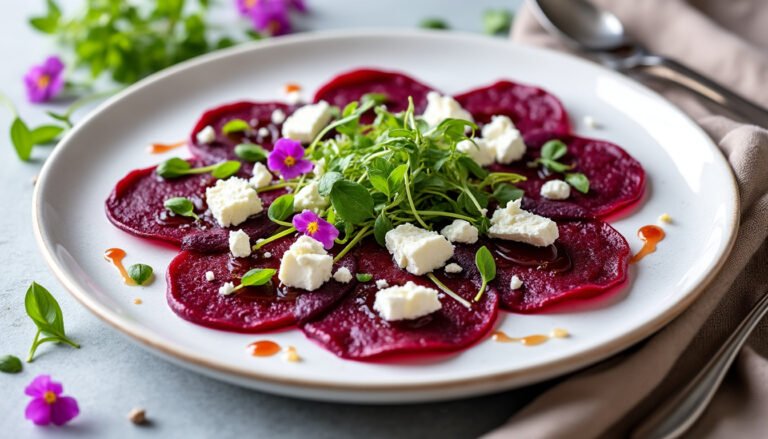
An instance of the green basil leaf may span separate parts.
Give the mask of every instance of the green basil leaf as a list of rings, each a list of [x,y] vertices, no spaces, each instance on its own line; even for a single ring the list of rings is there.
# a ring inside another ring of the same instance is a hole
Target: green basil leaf
[[[345,180],[338,180],[333,185],[330,194],[330,200],[333,207],[341,219],[355,225],[360,224],[373,217],[374,201],[368,190],[359,184]]]
[[[241,279],[241,286],[260,286],[269,283],[275,274],[277,270],[269,268],[267,269],[261,268],[256,268],[247,272]]]
[[[478,270],[483,280],[487,283],[495,279],[496,275],[496,266],[495,261],[490,251],[486,246],[482,246],[476,253],[475,260]]]
[[[134,264],[129,266],[127,271],[129,276],[137,285],[142,286],[148,283],[151,278],[153,274],[153,270],[151,266],[144,264]]]
[[[17,117],[13,120],[10,130],[11,141],[16,151],[18,157],[23,161],[28,161],[30,158],[34,144],[31,132],[25,122],[21,118]]]
[[[32,129],[30,133],[32,142],[35,145],[43,145],[52,142],[58,138],[64,130],[64,128],[56,125],[43,125]]]
[[[388,177],[388,185],[390,189],[390,193],[394,193],[399,192],[403,184],[405,174],[408,169],[408,164],[403,164],[398,166],[393,170],[391,172]]]
[[[377,190],[387,196],[390,196],[390,191],[388,183],[387,176],[377,171],[369,171],[369,180],[372,186]]]
[[[0,358],[0,372],[9,373],[18,373],[22,371],[22,364],[20,359],[12,355],[6,355],[1,357]]]
[[[234,119],[227,122],[222,128],[222,132],[225,134],[229,134],[237,132],[242,132],[247,131],[251,129],[250,125],[245,120],[239,119]]]
[[[294,213],[294,194],[284,194],[273,201],[270,205],[268,211],[268,217],[273,221],[284,221]]]
[[[580,192],[585,194],[588,193],[590,186],[590,182],[588,178],[582,173],[566,173],[565,176],[565,181],[573,187]]]
[[[508,184],[500,184],[496,186],[493,192],[492,197],[497,201],[500,206],[505,206],[509,201],[513,201],[523,197],[524,191],[512,185]]]
[[[355,275],[358,282],[368,282],[372,280],[373,279],[373,275],[369,273],[358,273]]]
[[[164,207],[175,214],[183,216],[188,217],[194,218],[195,220],[199,219],[198,215],[193,211],[195,207],[193,203],[190,199],[183,197],[176,197],[165,200]]]
[[[25,307],[27,314],[33,321],[40,330],[52,336],[62,338],[66,337],[64,328],[63,315],[58,303],[48,290],[35,282],[32,282],[25,295]]]
[[[467,170],[471,174],[475,177],[479,179],[483,179],[487,177],[489,173],[486,169],[483,168],[470,158],[466,156],[462,156],[457,159],[457,162]]]
[[[174,157],[163,162],[156,168],[156,173],[161,177],[167,179],[177,178],[187,174],[190,171],[191,167],[190,163],[178,157]]]
[[[335,183],[343,179],[343,175],[338,172],[326,172],[320,179],[318,183],[318,193],[322,196],[326,197],[329,196]]]
[[[211,175],[215,178],[220,179],[225,179],[230,177],[238,172],[241,166],[241,162],[233,160],[218,163],[215,168],[211,171]]]
[[[546,142],[543,146],[541,150],[541,157],[545,159],[553,160],[557,160],[563,157],[567,152],[567,145],[559,140],[551,140]]]
[[[389,218],[382,213],[376,219],[374,223],[374,236],[376,240],[382,247],[386,247],[385,237],[386,233],[393,229],[393,226]]]
[[[505,34],[509,32],[513,16],[509,10],[503,9],[493,9],[491,10],[486,10],[483,15],[483,27],[486,34],[490,35]]]
[[[241,143],[236,146],[234,151],[237,156],[242,159],[251,162],[257,162],[266,160],[269,154],[269,152],[259,145],[248,143]]]

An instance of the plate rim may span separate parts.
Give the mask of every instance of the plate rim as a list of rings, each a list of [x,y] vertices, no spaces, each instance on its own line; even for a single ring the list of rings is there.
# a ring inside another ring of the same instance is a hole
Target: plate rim
[[[717,152],[715,156],[728,170],[728,185],[732,196],[730,217],[727,224],[729,236],[724,250],[699,283],[667,309],[645,324],[620,337],[611,339],[586,351],[520,369],[466,378],[449,378],[427,383],[393,384],[354,384],[320,379],[290,378],[276,376],[253,369],[226,365],[201,355],[193,354],[171,342],[153,339],[150,331],[111,311],[89,295],[56,260],[53,243],[46,239],[42,219],[43,201],[41,193],[57,158],[67,146],[70,139],[87,126],[91,119],[119,102],[125,96],[136,92],[158,80],[212,61],[266,48],[285,45],[299,45],[310,41],[372,37],[425,37],[451,39],[472,39],[486,43],[495,39],[467,32],[450,32],[402,28],[359,28],[308,32],[257,42],[249,42],[193,58],[151,75],[127,87],[95,108],[63,138],[44,163],[33,192],[32,209],[33,232],[39,249],[45,261],[57,279],[76,300],[93,314],[141,346],[163,357],[169,356],[183,366],[206,369],[211,372],[248,380],[256,380],[272,385],[297,387],[334,392],[361,393],[372,391],[382,393],[406,392],[429,390],[451,390],[466,389],[483,384],[519,382],[528,377],[527,383],[537,382],[594,364],[653,335],[685,310],[695,301],[718,274],[731,252],[737,237],[740,219],[739,212],[740,202],[738,188],[732,168],[715,143],[693,119],[664,97],[633,78],[617,73],[588,60],[547,48],[521,44],[508,40],[504,44],[549,54],[577,63],[588,64],[621,81],[640,88],[665,102],[705,137]],[[497,388],[500,392],[511,386]]]

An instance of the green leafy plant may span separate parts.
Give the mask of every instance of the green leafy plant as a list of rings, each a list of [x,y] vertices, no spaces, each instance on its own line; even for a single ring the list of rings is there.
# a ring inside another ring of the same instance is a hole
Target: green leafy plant
[[[509,32],[513,18],[512,12],[506,9],[491,9],[485,11],[483,15],[483,27],[486,34],[492,35],[505,34]]]
[[[229,121],[222,127],[222,131],[224,134],[228,134],[240,132],[245,132],[251,129],[250,125],[245,120],[239,119],[234,119]]]
[[[21,360],[17,357],[12,355],[7,355],[0,357],[0,372],[9,373],[17,373],[21,372],[23,368]]]
[[[37,327],[37,332],[35,336],[26,361],[30,363],[33,359],[37,349],[40,345],[47,342],[64,343],[76,348],[81,347],[66,335],[64,325],[63,314],[58,303],[48,290],[35,282],[32,282],[25,295],[25,308],[27,314]]]
[[[153,270],[151,266],[144,264],[134,264],[129,266],[127,270],[129,276],[137,285],[142,286],[148,284],[151,279],[153,275]]]
[[[559,140],[550,140],[545,143],[541,149],[540,157],[529,164],[529,166],[534,167],[541,165],[550,171],[558,173],[564,173],[565,181],[581,193],[588,193],[590,185],[588,178],[583,173],[575,172],[571,173],[566,171],[573,170],[573,165],[568,165],[558,161],[567,154],[568,150],[567,145],[563,142]]]
[[[475,262],[482,279],[482,284],[480,289],[474,299],[475,302],[479,301],[487,288],[488,283],[495,279],[496,275],[496,266],[494,258],[486,246],[482,246],[477,250],[475,257]]]
[[[241,159],[251,162],[259,162],[264,161],[267,159],[269,152],[262,147],[261,146],[249,143],[241,143],[236,146],[234,151],[237,156]]]
[[[450,28],[446,21],[439,18],[429,17],[420,21],[419,27],[427,29],[445,30]]]

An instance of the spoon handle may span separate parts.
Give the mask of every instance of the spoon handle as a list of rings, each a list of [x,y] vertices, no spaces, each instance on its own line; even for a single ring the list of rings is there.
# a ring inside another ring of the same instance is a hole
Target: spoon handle
[[[711,400],[739,351],[753,330],[768,311],[768,292],[757,303],[719,350],[689,384],[679,394],[668,400],[652,413],[632,434],[632,438],[655,439],[677,438],[687,431],[702,414]]]
[[[702,96],[733,111],[750,122],[762,127],[768,128],[768,110],[731,91],[714,81],[672,59],[654,55],[644,56],[640,65],[650,69],[650,73],[677,83]]]

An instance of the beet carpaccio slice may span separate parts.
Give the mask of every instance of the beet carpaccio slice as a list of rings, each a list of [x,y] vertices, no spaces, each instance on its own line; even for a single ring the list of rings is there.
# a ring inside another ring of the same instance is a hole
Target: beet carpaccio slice
[[[605,217],[636,202],[643,196],[645,188],[645,173],[640,163],[620,147],[609,142],[569,135],[561,135],[554,133],[540,133],[524,137],[527,148],[526,155],[519,161],[508,166],[495,165],[493,169],[519,173],[526,176],[527,180],[516,184],[525,191],[523,207],[541,215],[556,219],[572,219]],[[568,154],[559,161],[574,166],[574,172],[583,172],[591,183],[587,194],[583,194],[574,189],[566,200],[549,200],[540,196],[540,189],[547,180],[564,177],[560,174],[544,175],[541,170],[528,168],[527,163],[539,157],[542,146],[548,141],[554,139],[561,140],[568,146]]]
[[[227,249],[228,230],[221,228],[207,211],[205,199],[205,190],[217,181],[209,174],[196,174],[173,179],[163,179],[155,173],[155,167],[132,171],[119,181],[106,201],[106,211],[108,219],[119,229],[140,237],[180,244],[186,236],[203,233],[211,244],[200,243],[189,248],[203,251],[208,250],[222,251]],[[266,216],[266,210],[273,200],[284,193],[283,189],[259,193],[265,212],[250,218],[243,223],[230,229],[242,229],[253,238],[264,237],[277,227]],[[191,218],[171,214],[163,205],[166,199],[175,197],[186,197],[192,201],[200,218],[196,222]],[[199,162],[191,160],[192,167],[201,166]],[[247,174],[241,174],[242,178],[247,178]]]
[[[571,131],[568,115],[561,103],[555,96],[540,88],[508,81],[499,81],[489,86],[469,91],[454,97],[462,107],[473,115],[475,122],[482,124],[488,123],[494,115],[505,115],[511,118],[518,130],[524,134],[546,131],[566,134]]]
[[[379,93],[386,96],[385,104],[390,112],[400,112],[407,109],[409,96],[413,98],[416,114],[422,114],[427,105],[426,94],[434,89],[414,79],[401,73],[369,69],[360,69],[338,75],[317,91],[314,98],[315,103],[324,100],[330,104],[342,108],[351,102],[358,101],[367,93]]]
[[[227,160],[239,160],[234,151],[236,146],[246,140],[261,146],[267,150],[271,150],[274,142],[281,137],[282,122],[277,124],[272,122],[272,115],[275,110],[281,110],[286,117],[294,111],[296,107],[277,102],[266,102],[262,103],[243,101],[225,105],[206,111],[198,121],[191,133],[189,141],[189,148],[193,155],[208,163],[212,163]],[[240,119],[249,123],[254,128],[248,133],[238,132],[227,134],[222,133],[222,129],[225,124],[233,119]],[[212,126],[216,133],[216,138],[212,143],[204,144],[197,141],[197,133],[207,126]],[[260,134],[258,129],[262,127],[267,129],[270,134],[264,135]]]
[[[234,258],[229,253],[207,254],[183,251],[170,262],[167,274],[167,300],[172,310],[186,320],[207,327],[237,332],[261,332],[300,323],[319,315],[337,302],[355,286],[354,281],[344,285],[332,279],[312,292],[280,285],[276,274],[270,286],[248,287],[237,293],[227,296],[218,294],[219,287],[226,282],[232,282],[237,286],[241,277],[249,270],[255,268],[278,268],[283,254],[293,242],[294,238],[285,238],[265,246],[247,258]],[[334,265],[334,271],[343,266],[355,273],[356,265],[353,257],[347,255]],[[208,282],[205,276],[208,271],[213,271],[215,280]],[[266,251],[272,254],[269,258],[264,257]]]
[[[502,308],[515,312],[527,313],[539,311],[551,305],[571,299],[594,297],[612,290],[626,281],[630,249],[624,237],[607,223],[596,221],[558,222],[560,236],[554,245],[542,249],[509,241],[494,240],[490,245],[497,264],[497,277],[493,283],[501,293]],[[523,282],[523,286],[515,290],[510,289],[510,279],[516,274]]]
[[[497,316],[498,296],[491,287],[480,301],[473,304],[471,311],[447,295],[441,298],[442,309],[419,319],[393,322],[383,320],[373,308],[377,288],[374,281],[360,284],[332,310],[319,319],[303,324],[302,329],[307,336],[342,358],[368,360],[389,355],[410,353],[447,352],[464,348],[479,340],[491,330]],[[425,277],[412,275],[394,265],[390,253],[370,240],[355,251],[358,258],[358,272],[373,274],[375,279],[386,279],[390,285],[401,285],[409,281],[432,288],[437,288]],[[439,279],[462,297],[471,301],[480,286],[479,277],[472,259],[461,258],[456,260],[464,268],[463,272],[456,274],[435,273]]]

